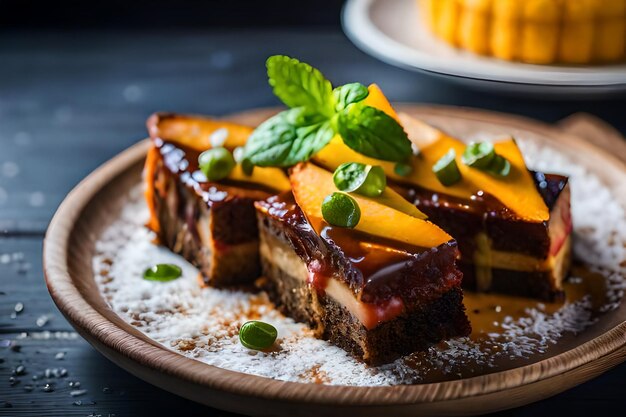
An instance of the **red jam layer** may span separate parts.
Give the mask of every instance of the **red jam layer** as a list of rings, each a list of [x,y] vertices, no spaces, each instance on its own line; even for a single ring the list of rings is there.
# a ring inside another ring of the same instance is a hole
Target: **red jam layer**
[[[456,245],[453,241],[435,248],[418,248],[398,242],[371,236],[349,229],[325,225],[319,235],[312,228],[295,202],[291,193],[285,193],[256,203],[257,209],[272,220],[265,223],[269,230],[280,239],[287,240],[301,259],[305,262],[309,271],[309,283],[321,294],[328,284],[328,279],[337,279],[346,284],[360,301],[378,306],[392,306],[378,311],[392,310],[397,313],[398,305],[403,305],[408,309],[430,302],[460,284],[462,276],[455,263],[458,253]]]

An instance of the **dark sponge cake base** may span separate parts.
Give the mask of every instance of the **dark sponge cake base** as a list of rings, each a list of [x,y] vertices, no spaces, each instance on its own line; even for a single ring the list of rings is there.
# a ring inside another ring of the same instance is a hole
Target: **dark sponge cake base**
[[[325,324],[323,338],[340,347],[370,364],[377,364],[386,363],[413,352],[422,351],[439,342],[453,337],[467,335],[470,331],[464,311],[458,307],[462,302],[462,291],[456,287],[421,310],[414,311],[390,321],[384,323],[369,331],[359,322],[342,306],[329,297],[323,297],[321,302],[326,308]]]
[[[371,365],[387,363],[412,352],[425,350],[432,345],[449,338],[468,335],[471,329],[462,304],[462,290],[455,287],[427,306],[420,306],[370,330],[366,329],[346,308],[327,295],[319,295],[317,291],[298,278],[292,276],[262,257],[261,262],[264,275],[262,286],[281,312],[297,321],[308,323],[318,336],[345,350],[355,357]]]
[[[196,193],[180,181],[161,164],[156,171],[165,185],[166,195],[154,194],[154,205],[160,228],[157,234],[159,242],[187,260],[201,271],[203,285],[218,287],[251,284],[260,274],[258,247],[258,232],[256,221],[250,223],[249,218],[256,220],[252,199],[232,199],[220,204],[208,205],[198,197]],[[199,231],[200,222],[208,226],[203,239]],[[225,236],[224,229],[230,230],[230,236]],[[240,217],[246,219],[241,222]]]
[[[503,294],[520,297],[536,298],[550,302],[557,301],[564,299],[566,293],[561,289],[555,289],[552,283],[552,271],[519,271],[497,268],[491,268],[492,279],[490,288],[488,292]],[[463,273],[463,287],[475,291],[477,290],[476,268],[474,264],[460,262],[459,267]]]

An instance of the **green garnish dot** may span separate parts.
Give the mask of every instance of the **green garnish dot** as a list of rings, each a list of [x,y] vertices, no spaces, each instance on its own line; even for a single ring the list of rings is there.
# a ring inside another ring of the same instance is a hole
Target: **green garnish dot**
[[[215,181],[223,179],[227,177],[235,166],[236,164],[234,157],[226,148],[218,147],[202,152],[198,158],[199,167],[206,177],[208,181]]]
[[[412,166],[410,164],[404,163],[396,163],[394,167],[394,173],[400,176],[405,177],[409,175],[410,175],[413,170]]]
[[[240,163],[244,160],[245,156],[245,149],[243,146],[239,146],[234,149],[232,153],[236,163]]]
[[[340,227],[353,228],[358,224],[361,214],[360,209],[356,201],[347,194],[339,192],[334,192],[326,197],[323,201],[321,209],[324,220],[331,225]]]
[[[245,175],[250,176],[252,175],[254,169],[254,165],[252,163],[249,159],[245,157],[245,151],[244,147],[236,147],[233,151],[233,156],[237,164],[240,164],[243,172]]]
[[[482,169],[487,169],[490,165],[496,155],[495,153],[493,144],[489,142],[479,142],[477,143],[473,142],[466,147],[461,159],[465,165],[475,168]]]
[[[349,192],[353,192],[370,197],[378,197],[383,193],[386,186],[386,177],[382,167],[351,162],[340,165],[335,171],[333,175],[333,180],[336,186],[340,191]]]
[[[248,321],[242,325],[239,331],[239,339],[242,345],[249,349],[262,350],[269,348],[274,344],[278,333],[276,328],[270,324],[259,321]]]
[[[174,280],[178,278],[182,275],[182,269],[178,266],[174,264],[157,264],[149,268],[144,271],[144,279],[152,281],[168,282]]]
[[[486,142],[480,142],[478,143],[470,143],[466,148],[462,156],[462,160],[465,165],[482,170],[494,176],[506,177],[510,172],[511,166],[509,161],[496,153],[493,144]]]
[[[486,172],[487,172],[495,176],[505,177],[509,175],[511,169],[511,165],[509,161],[500,155],[496,155],[490,165],[486,168]]]
[[[252,163],[249,159],[243,159],[241,163],[241,168],[245,175],[250,176],[252,175],[254,169],[254,165]]]
[[[432,170],[435,174],[440,182],[445,186],[450,186],[461,180],[461,174],[455,160],[456,156],[455,149],[451,149],[433,165]]]

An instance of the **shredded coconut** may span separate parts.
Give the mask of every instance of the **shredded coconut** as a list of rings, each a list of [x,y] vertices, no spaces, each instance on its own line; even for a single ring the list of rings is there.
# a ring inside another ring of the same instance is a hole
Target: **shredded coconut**
[[[274,309],[264,293],[257,294],[200,287],[198,283],[198,270],[170,251],[152,244],[153,235],[143,227],[148,214],[139,185],[131,194],[118,219],[107,228],[97,242],[93,264],[97,282],[103,296],[115,312],[132,325],[165,347],[186,356],[218,367],[280,380],[363,386],[419,383],[430,378],[453,379],[469,375],[496,371],[517,360],[536,360],[567,334],[578,334],[598,319],[592,313],[590,296],[566,304],[555,313],[547,313],[541,304],[527,309],[521,318],[505,317],[498,327],[499,331],[484,334],[479,338],[458,338],[444,342],[426,352],[416,353],[381,367],[370,367],[354,359],[341,349],[314,337],[306,326],[283,316]],[[606,279],[607,302],[596,311],[606,312],[617,307],[623,295],[626,264],[626,221],[623,209],[611,195],[611,191],[591,172],[567,159],[556,150],[519,139],[529,166],[540,170],[562,172],[570,176],[575,239],[574,252],[576,257],[604,275]],[[259,319],[272,324],[278,329],[279,337],[275,348],[270,353],[247,350],[238,342],[238,329],[246,320]],[[143,270],[157,263],[174,263],[182,267],[182,277],[172,282],[156,282],[143,280]]]

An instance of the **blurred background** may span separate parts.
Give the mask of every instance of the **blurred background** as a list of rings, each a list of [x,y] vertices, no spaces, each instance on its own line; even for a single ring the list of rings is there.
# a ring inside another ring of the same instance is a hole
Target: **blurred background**
[[[41,242],[51,216],[66,194],[95,167],[146,136],[144,121],[155,110],[222,115],[251,108],[278,105],[267,84],[264,61],[271,54],[289,54],[320,68],[335,85],[349,82],[378,83],[391,100],[475,107],[518,114],[553,123],[578,112],[588,112],[626,133],[626,101],[618,95],[597,95],[590,99],[562,96],[556,98],[507,94],[468,88],[444,78],[390,66],[362,52],[345,36],[341,24],[342,0],[297,1],[293,0],[181,1],[69,1],[2,0],[0,7],[0,415],[64,416],[185,415],[228,415],[202,407],[159,390],[135,378],[108,362],[73,331],[51,302],[42,279]],[[623,405],[624,367],[547,401],[503,413],[512,417],[568,411],[569,416],[588,415],[590,403],[598,413]],[[40,378],[52,379],[56,387],[48,391],[36,381]],[[76,398],[68,395],[77,383],[88,392]]]
[[[271,54],[288,54],[315,65],[335,84],[357,81],[367,84],[376,81],[392,100],[477,107],[525,115],[552,123],[579,111],[589,112],[624,130],[624,99],[610,95],[597,95],[591,100],[563,96],[556,98],[506,94],[468,88],[450,78],[403,70],[384,63],[362,52],[344,35],[341,25],[342,0],[303,2],[282,0],[258,1],[110,1],[106,2],[3,0],[0,21],[0,138],[5,147],[0,157],[7,174],[0,184],[0,229],[37,233],[44,230],[53,211],[72,185],[98,165],[145,135],[144,121],[151,112],[163,110],[221,115],[244,109],[278,104],[267,85],[263,61]],[[54,184],[41,185],[40,177],[31,170],[51,160],[58,161]],[[33,152],[45,145],[46,152]],[[400,0],[381,2],[391,5]]]
[[[120,0],[85,2],[77,0],[62,0],[54,2],[31,0],[3,0],[3,12],[0,18],[0,24],[5,28],[30,29],[124,29],[140,30],[152,28],[158,30],[189,29],[242,28],[250,27],[261,28],[284,27],[297,28],[305,25],[319,27],[338,27],[343,0],[328,0],[304,2],[284,0],[274,0],[266,1],[244,0],[231,1],[225,0],[187,0],[177,1],[153,0],[124,1]]]

